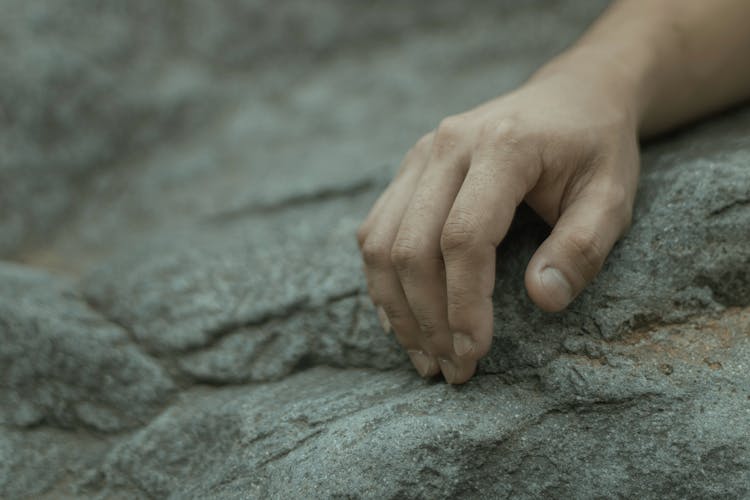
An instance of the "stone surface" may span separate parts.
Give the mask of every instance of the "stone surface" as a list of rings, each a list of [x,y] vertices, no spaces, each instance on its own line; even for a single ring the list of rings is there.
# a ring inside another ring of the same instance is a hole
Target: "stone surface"
[[[161,366],[131,343],[125,330],[107,321],[87,305],[65,281],[42,272],[0,263],[0,364],[3,368],[0,389],[0,424],[20,427],[47,425],[65,428],[86,427],[105,432],[118,431],[143,424],[156,414],[167,401],[174,390],[174,384]]]
[[[369,498],[502,497],[681,497],[743,496],[750,492],[750,451],[745,444],[750,427],[750,397],[748,312],[732,311],[720,319],[629,335],[615,342],[601,341],[597,346],[609,356],[609,361],[567,353],[541,372],[538,382],[508,385],[497,375],[482,376],[460,389],[419,380],[407,371],[381,372],[314,368],[273,383],[246,388],[196,389],[183,393],[180,401],[141,431],[110,451],[98,476],[84,486],[97,490],[105,483],[109,494],[133,492],[134,486],[158,498],[167,494],[236,498],[361,496]]]
[[[498,252],[494,344],[477,377],[460,389],[417,378],[393,338],[382,333],[365,291],[353,232],[410,144],[444,117],[518,85],[536,66],[568,44],[603,7],[606,1],[474,2],[471,7],[442,0],[426,6],[386,0],[367,6],[340,1],[271,3],[266,0],[131,2],[68,0],[53,3],[1,0],[0,152],[0,302],[0,497],[213,498],[743,498],[750,495],[750,133],[750,110],[738,110],[643,147],[643,173],[632,229],[614,250],[601,275],[564,314],[549,315],[535,309],[523,290],[524,266],[549,229],[524,208]]]

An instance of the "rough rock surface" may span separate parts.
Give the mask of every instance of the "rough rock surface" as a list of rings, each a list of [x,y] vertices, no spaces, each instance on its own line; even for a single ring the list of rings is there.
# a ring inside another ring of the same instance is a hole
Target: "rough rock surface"
[[[367,6],[336,0],[275,4],[266,0],[152,2],[0,0],[0,64],[0,346],[0,498],[44,497],[391,498],[689,498],[750,497],[750,110],[739,110],[644,146],[642,180],[632,229],[617,246],[600,276],[565,314],[549,315],[534,309],[523,289],[523,268],[548,228],[523,208],[498,253],[495,342],[477,377],[460,389],[417,378],[392,338],[382,334],[365,293],[353,232],[409,145],[443,116],[467,108],[518,84],[539,64],[569,43],[603,7],[606,1],[492,1],[464,4],[440,0],[425,6],[386,0]]]

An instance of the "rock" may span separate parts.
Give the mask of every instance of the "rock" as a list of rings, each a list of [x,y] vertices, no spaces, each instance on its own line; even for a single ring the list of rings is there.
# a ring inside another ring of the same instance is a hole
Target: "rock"
[[[211,8],[192,0],[172,4],[137,0],[129,3],[64,0],[52,6],[31,4],[20,0],[3,0],[5,15],[0,30],[6,49],[0,57],[6,70],[0,78],[0,148],[0,255],[78,273],[138,236],[220,215],[244,213],[247,208],[278,205],[286,200],[355,188],[373,177],[388,178],[383,165],[395,166],[411,143],[449,112],[458,112],[521,82],[539,63],[561,49],[606,3],[601,0],[555,6],[540,12],[531,4],[523,10],[510,9],[511,3],[479,2],[471,9],[458,8],[454,2],[439,0],[426,9],[390,0],[370,9],[335,0],[312,6],[297,0],[281,8],[264,0],[226,0]],[[497,44],[499,22],[517,27],[514,35]],[[541,39],[533,34],[538,29],[555,34]],[[486,64],[492,58],[507,60],[507,65]]]
[[[69,488],[75,478],[81,478],[100,465],[112,445],[113,439],[102,435],[94,436],[86,432],[80,432],[43,427],[20,429],[13,429],[3,425],[0,429],[0,492],[4,498],[76,498]]]
[[[5,70],[0,77],[0,146],[3,152],[0,162],[0,256],[16,255],[48,240],[65,220],[75,213],[89,176],[120,163],[122,159],[156,143],[167,140],[210,116],[210,108],[222,102],[206,84],[207,77],[203,71],[189,71],[196,66],[164,63],[171,53],[170,30],[164,29],[170,15],[169,6],[145,1],[132,2],[125,9],[113,2],[82,4],[70,1],[34,5],[18,0],[3,0],[4,19],[0,24],[0,35],[6,45],[0,60]],[[179,73],[179,85],[175,85],[174,73]]]
[[[750,110],[739,110],[644,146],[642,176],[632,229],[614,250],[600,276],[565,313],[548,315],[533,307],[523,287],[524,266],[550,229],[523,206],[498,254],[494,346],[473,380],[459,388],[418,378],[392,336],[383,334],[366,294],[354,232],[408,147],[442,118],[518,85],[537,65],[569,43],[608,2],[475,2],[470,9],[442,0],[425,9],[390,0],[369,7],[336,0],[272,5],[265,0],[155,2],[61,1],[51,6],[3,0],[0,106],[0,255],[17,263],[0,262],[0,497],[421,498],[665,498],[750,496],[750,335],[750,137]]]
[[[119,431],[139,426],[148,421],[167,403],[175,388],[162,366],[142,353],[130,340],[122,328],[109,322],[85,304],[69,284],[45,273],[7,264],[0,264],[0,367],[0,424],[21,428],[45,425],[73,429],[80,427],[106,432]]]
[[[377,372],[359,369],[314,368],[281,381],[242,389],[197,389],[183,394],[181,400],[144,429],[110,451],[96,482],[85,486],[109,495],[131,493],[133,481],[150,496],[330,498],[339,496],[376,498],[423,497],[467,497],[498,498],[639,496],[665,498],[720,496],[741,497],[750,492],[750,451],[745,444],[750,428],[750,378],[747,370],[750,351],[749,314],[731,313],[718,321],[670,330],[658,330],[612,343],[604,341],[623,360],[601,365],[582,355],[566,355],[553,362],[538,384],[505,384],[497,374],[479,377],[460,389],[419,380],[408,371]],[[722,361],[720,370],[696,358],[684,357],[696,349]],[[656,368],[667,361],[675,370],[668,376]]]
[[[317,310],[302,310],[293,313],[291,317],[269,321],[255,327],[238,328],[225,336],[221,336],[213,345],[202,347],[180,357],[179,367],[189,376],[198,381],[227,383],[273,380],[311,366],[322,365],[341,367],[359,366],[386,369],[403,366],[407,363],[405,355],[392,338],[383,336],[372,306],[368,299],[359,296],[337,300]]]

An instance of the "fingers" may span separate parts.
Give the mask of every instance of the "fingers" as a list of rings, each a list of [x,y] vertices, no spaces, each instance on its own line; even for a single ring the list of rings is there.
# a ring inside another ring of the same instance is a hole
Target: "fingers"
[[[377,199],[367,216],[358,229],[357,234],[357,240],[361,251],[367,236],[371,231],[374,224],[384,207],[388,205],[393,195],[395,186],[399,186],[402,188],[396,190],[398,195],[404,196],[407,192],[407,203],[410,195],[409,186],[413,189],[414,179],[406,179],[407,185],[402,184],[403,176],[410,177],[416,175],[417,180],[425,166],[425,162],[428,156],[432,141],[433,134],[431,133],[422,137],[406,155],[396,175],[389,185]]]
[[[506,133],[500,133],[495,141],[477,152],[465,180],[445,221],[440,240],[442,252],[445,262],[447,289],[447,313],[454,351],[460,358],[477,360],[488,352],[493,336],[493,319],[492,294],[494,288],[496,249],[508,230],[516,208],[526,194],[537,182],[541,170],[535,155],[530,155]]]
[[[470,158],[468,154],[470,149],[460,143],[462,132],[460,123],[443,122],[437,131],[427,166],[405,213],[392,250],[391,257],[410,308],[419,327],[417,333],[420,337],[420,341],[438,361],[446,381],[450,383],[461,383],[469,379],[475,370],[475,360],[463,360],[455,355],[447,319],[445,269],[440,244],[440,236],[447,216],[464,179]]]
[[[635,190],[628,189],[625,183],[614,185],[609,181],[589,185],[565,210],[550,235],[533,256],[526,270],[525,281],[530,298],[542,309],[549,312],[561,311],[595,278],[615,243],[629,227]]]
[[[401,345],[406,349],[417,371],[423,376],[433,376],[439,371],[438,360],[429,355],[425,345],[421,343],[418,333],[419,327],[412,313],[391,260],[391,251],[404,213],[425,167],[429,149],[423,144],[414,148],[406,157],[400,172],[384,194],[375,205],[358,232],[358,238],[365,266],[365,273],[371,298],[378,309],[378,314],[385,330],[392,329]]]

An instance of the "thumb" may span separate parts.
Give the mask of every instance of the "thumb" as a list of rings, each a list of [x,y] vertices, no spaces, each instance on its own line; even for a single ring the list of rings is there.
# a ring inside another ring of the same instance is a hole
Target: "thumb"
[[[549,312],[561,311],[595,278],[615,243],[626,231],[630,224],[632,212],[632,196],[625,187],[618,186],[604,189],[590,187],[582,192],[564,211],[555,225],[551,234],[538,249],[530,261],[525,274],[525,283],[530,298],[542,309]]]

